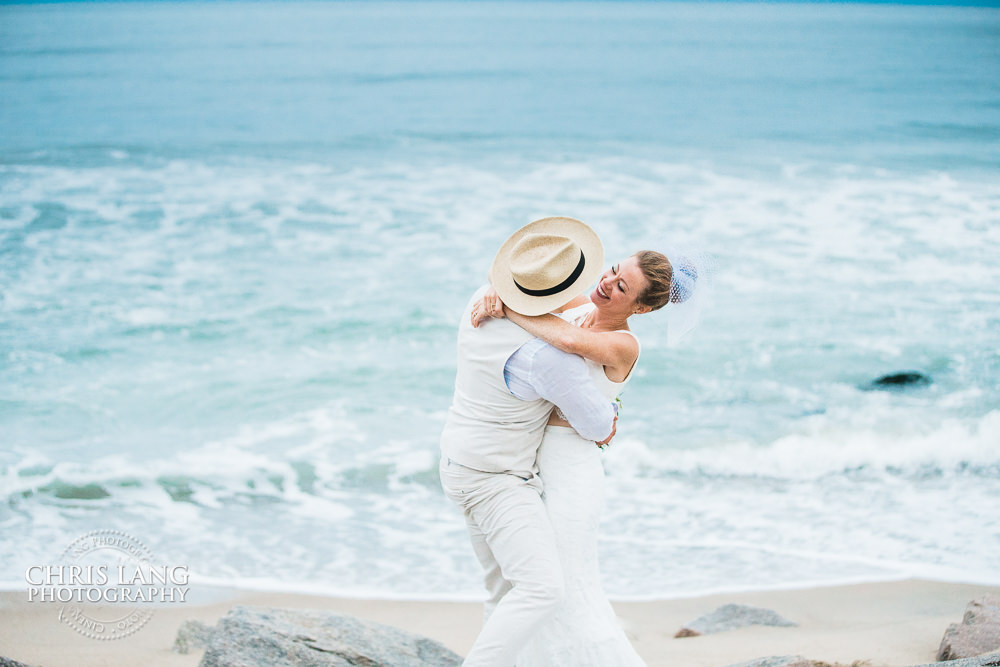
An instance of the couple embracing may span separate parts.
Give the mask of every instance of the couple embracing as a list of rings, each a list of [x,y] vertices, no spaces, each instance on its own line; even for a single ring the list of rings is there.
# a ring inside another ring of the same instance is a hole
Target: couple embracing
[[[460,322],[455,392],[442,437],[441,481],[446,494],[464,513],[473,547],[484,570],[488,594],[482,630],[463,664],[467,667],[626,667],[644,665],[621,629],[601,586],[597,558],[597,534],[604,498],[604,476],[599,449],[614,437],[617,419],[616,398],[632,374],[640,352],[639,340],[628,328],[628,318],[686,299],[698,278],[688,263],[675,267],[664,254],[644,250],[604,270],[603,245],[590,227],[573,218],[557,217],[534,221],[514,233],[501,247],[489,272],[490,282],[473,295]]]

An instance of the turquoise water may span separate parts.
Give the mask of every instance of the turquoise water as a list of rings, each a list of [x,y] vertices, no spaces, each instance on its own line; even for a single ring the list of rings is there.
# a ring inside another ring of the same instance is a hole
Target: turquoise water
[[[843,5],[591,3],[190,3],[0,5],[0,494],[0,581],[16,587],[26,566],[49,561],[87,530],[115,528],[136,536],[163,560],[188,564],[194,579],[266,588],[467,599],[479,593],[479,574],[459,517],[437,487],[437,443],[452,390],[456,320],[503,238],[523,223],[547,215],[574,215],[595,226],[613,259],[644,247],[692,245],[716,256],[714,301],[698,331],[672,348],[655,313],[634,323],[644,343],[638,373],[626,392],[618,439],[605,455],[610,494],[601,547],[608,591],[619,598],[905,577],[1000,583],[1000,185],[1000,11],[985,8]],[[897,392],[869,390],[871,379],[904,369],[924,372],[934,383]]]

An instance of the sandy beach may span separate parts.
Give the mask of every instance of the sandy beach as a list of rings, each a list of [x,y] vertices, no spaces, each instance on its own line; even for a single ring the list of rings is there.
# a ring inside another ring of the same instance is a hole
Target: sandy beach
[[[933,662],[942,636],[949,623],[960,621],[967,601],[985,593],[1000,594],[1000,589],[984,586],[911,580],[905,581],[793,590],[721,594],[673,600],[614,603],[620,619],[639,652],[651,666],[720,667],[763,656],[799,654],[814,660],[847,663],[862,659],[878,666],[898,667]],[[474,603],[362,600],[307,595],[200,589],[191,591],[195,599],[170,607],[158,607],[146,626],[126,639],[99,641],[82,636],[57,620],[59,604],[28,602],[23,592],[10,591],[0,594],[0,655],[37,667],[142,665],[195,666],[201,660],[201,651],[181,656],[171,650],[178,627],[189,618],[212,624],[236,604],[329,610],[389,624],[438,640],[463,655],[476,637],[480,621],[480,606]],[[701,637],[674,639],[674,634],[682,625],[729,602],[769,608],[797,623],[797,627],[752,627]]]

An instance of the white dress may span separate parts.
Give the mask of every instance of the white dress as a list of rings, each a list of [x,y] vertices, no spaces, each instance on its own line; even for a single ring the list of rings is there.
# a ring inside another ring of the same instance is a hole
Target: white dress
[[[582,439],[571,427],[548,426],[538,453],[537,464],[544,488],[543,497],[553,528],[565,579],[565,596],[554,618],[536,632],[518,656],[515,667],[644,667],[645,663],[634,650],[620,626],[601,584],[597,556],[598,529],[604,504],[604,472],[601,460],[601,451],[594,442]],[[618,395],[627,380],[617,383],[607,379],[602,366],[587,360],[592,379],[611,401]],[[582,317],[594,306],[587,304],[564,315]]]

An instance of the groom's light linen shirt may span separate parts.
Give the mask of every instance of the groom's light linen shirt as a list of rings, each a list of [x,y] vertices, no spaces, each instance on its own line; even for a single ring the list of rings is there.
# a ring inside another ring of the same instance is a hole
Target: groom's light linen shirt
[[[528,359],[530,374],[516,374],[526,382],[534,399],[522,399],[513,393],[504,376],[505,365],[519,349],[536,339],[508,319],[489,320],[476,329],[471,326],[471,312],[488,288],[488,284],[481,286],[467,304],[458,327],[455,389],[441,437],[441,454],[454,463],[483,472],[511,473],[528,480],[536,471],[536,456],[554,403],[542,397],[535,385],[554,399],[555,404],[573,415],[570,423],[588,420],[581,413],[591,408],[577,409],[564,397],[591,390],[594,397],[600,397],[600,389],[587,378],[554,387],[538,380],[559,371],[543,362],[549,353],[544,353],[536,360],[532,354]],[[602,403],[593,412],[605,414],[605,424],[600,428],[582,427],[596,442],[610,435],[613,421],[613,407],[607,397],[593,399]],[[540,342],[524,349],[526,354]]]
[[[585,361],[580,356],[562,351],[540,339],[534,339],[522,345],[507,361],[504,368],[504,378],[511,393],[521,400],[534,400],[541,398],[553,403],[581,437],[597,442],[605,439],[611,432],[616,412],[615,408],[593,384]]]

